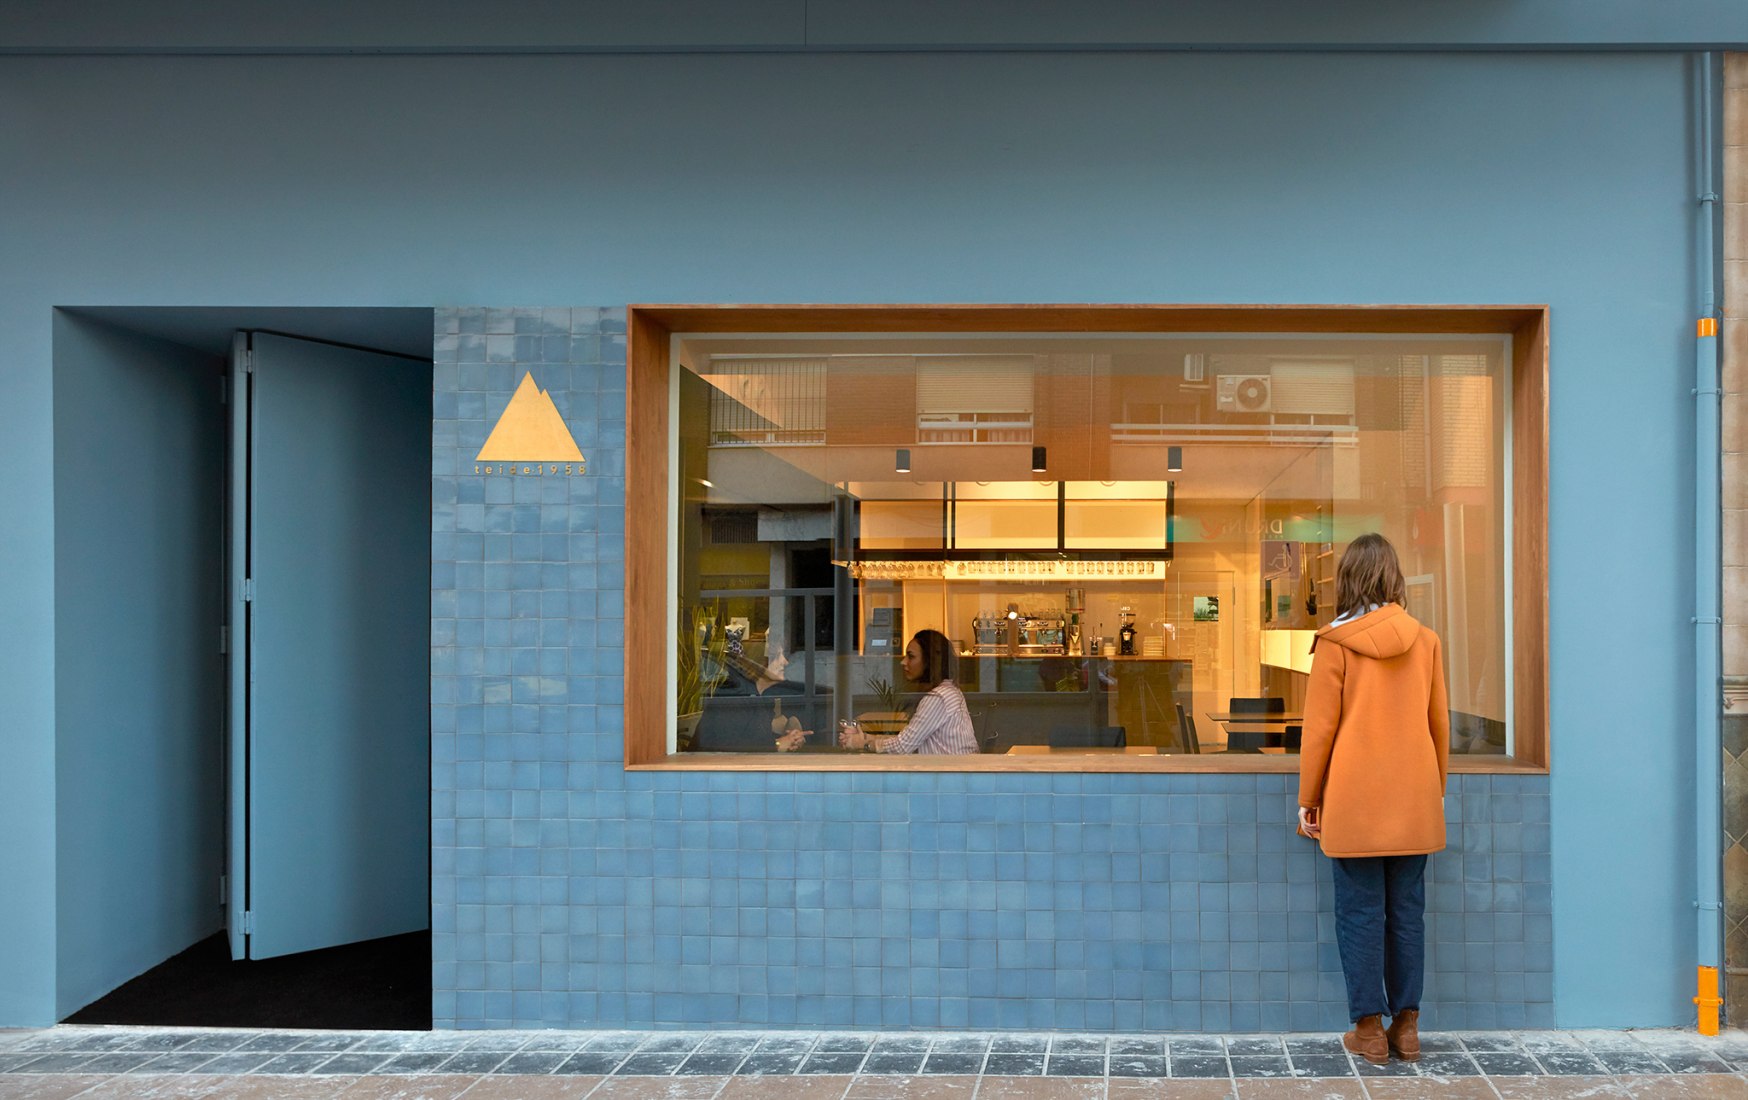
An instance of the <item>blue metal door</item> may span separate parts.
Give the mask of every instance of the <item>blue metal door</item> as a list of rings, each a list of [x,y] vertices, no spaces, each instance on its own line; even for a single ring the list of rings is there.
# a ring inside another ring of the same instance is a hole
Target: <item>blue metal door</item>
[[[253,332],[239,348],[234,376],[247,440],[233,492],[245,494],[247,526],[233,530],[233,622],[240,661],[233,661],[231,939],[234,956],[259,959],[424,929],[429,914],[429,596],[431,368],[428,362]]]
[[[227,393],[229,405],[229,442],[227,455],[228,501],[225,533],[228,611],[224,630],[228,678],[226,765],[227,777],[227,839],[225,897],[227,909],[227,932],[232,960],[247,958],[247,825],[249,678],[249,460],[250,397],[249,384],[249,335],[242,332],[234,333]]]

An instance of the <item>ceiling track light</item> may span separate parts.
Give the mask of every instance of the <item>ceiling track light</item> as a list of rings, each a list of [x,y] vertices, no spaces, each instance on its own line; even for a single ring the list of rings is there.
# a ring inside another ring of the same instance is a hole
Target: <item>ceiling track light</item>
[[[1046,448],[1042,446],[1035,446],[1030,449],[1032,453],[1031,468],[1032,472],[1038,473],[1047,472],[1047,465]]]
[[[900,448],[896,450],[895,472],[902,474],[911,473],[911,454],[909,448]]]
[[[1167,472],[1182,472],[1182,446],[1169,446],[1167,460]]]

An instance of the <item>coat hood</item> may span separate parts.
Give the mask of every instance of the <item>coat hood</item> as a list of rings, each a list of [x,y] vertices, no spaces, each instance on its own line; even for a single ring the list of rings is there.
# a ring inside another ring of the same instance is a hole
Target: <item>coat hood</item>
[[[1376,659],[1389,659],[1405,654],[1419,637],[1422,626],[1399,605],[1388,604],[1353,620],[1319,630],[1313,646],[1321,641],[1336,644],[1361,655]]]

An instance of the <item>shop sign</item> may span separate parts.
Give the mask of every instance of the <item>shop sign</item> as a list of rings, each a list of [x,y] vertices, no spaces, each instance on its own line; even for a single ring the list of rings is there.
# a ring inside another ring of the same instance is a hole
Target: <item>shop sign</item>
[[[487,475],[578,476],[586,473],[586,460],[548,393],[540,389],[529,371],[521,381],[506,408],[476,457],[474,473]]]

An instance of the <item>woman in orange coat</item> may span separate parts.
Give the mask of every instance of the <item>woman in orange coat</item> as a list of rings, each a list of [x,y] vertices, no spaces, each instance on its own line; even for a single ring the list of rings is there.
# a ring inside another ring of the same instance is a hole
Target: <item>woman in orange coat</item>
[[[1449,752],[1449,720],[1440,639],[1403,610],[1404,581],[1394,549],[1381,535],[1367,533],[1349,545],[1336,570],[1337,619],[1317,633],[1305,709],[1300,767],[1299,825],[1332,858],[1337,934],[1353,1028],[1343,1038],[1344,1047],[1377,1065],[1393,1054],[1410,1061],[1420,1058],[1417,1022],[1424,975],[1424,876],[1427,854],[1446,847],[1443,803]],[[1387,1032],[1380,1021],[1386,1014],[1392,1018]]]

